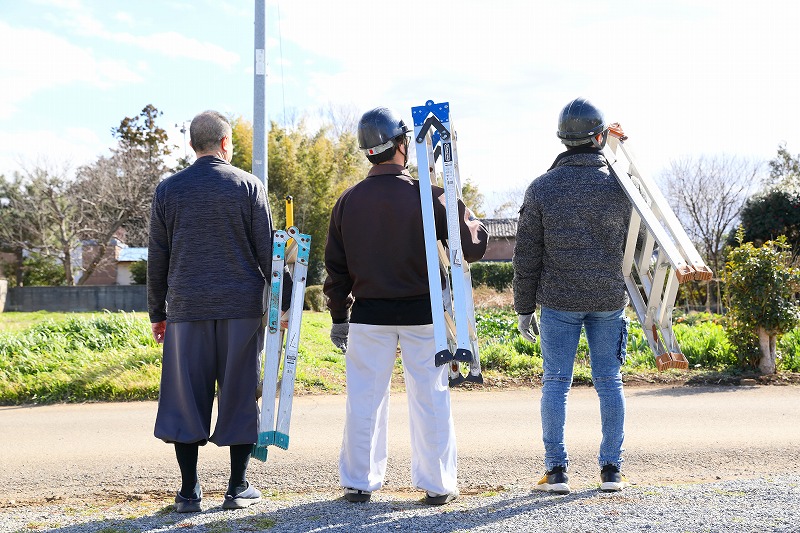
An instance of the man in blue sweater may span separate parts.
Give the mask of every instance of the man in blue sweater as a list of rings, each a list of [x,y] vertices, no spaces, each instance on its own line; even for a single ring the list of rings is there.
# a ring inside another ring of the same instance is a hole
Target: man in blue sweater
[[[541,408],[546,473],[535,489],[564,494],[570,492],[567,471],[569,461],[564,438],[567,398],[572,382],[574,361],[582,327],[585,331],[589,346],[593,383],[600,400],[602,437],[598,459],[601,470],[601,491],[618,491],[624,486],[620,471],[624,427],[625,405],[620,369],[625,360],[628,324],[624,309],[628,301],[622,268],[623,255],[631,211],[631,203],[609,168],[602,152],[608,133],[608,126],[600,110],[585,98],[578,98],[566,105],[560,114],[558,136],[568,149],[558,156],[548,172],[534,180],[527,189],[520,213],[514,256],[514,307],[519,316],[519,331],[532,343],[538,333],[534,312],[537,304],[541,305],[541,348],[543,360],[543,378]]]
[[[261,493],[245,479],[249,456],[258,434],[257,388],[259,377],[259,353],[263,343],[263,310],[264,273],[270,271],[273,226],[265,188],[258,178],[230,165],[233,149],[231,125],[224,115],[210,110],[195,116],[190,127],[191,145],[198,157],[194,164],[159,183],[152,204],[148,252],[148,309],[154,338],[164,345],[160,393],[154,435],[174,445],[183,481],[175,499],[177,512],[200,512],[202,492],[197,473],[198,447],[209,442],[230,447],[231,475],[222,508],[233,509],[246,507],[261,500]],[[218,417],[212,434],[211,419],[215,391],[218,387]]]

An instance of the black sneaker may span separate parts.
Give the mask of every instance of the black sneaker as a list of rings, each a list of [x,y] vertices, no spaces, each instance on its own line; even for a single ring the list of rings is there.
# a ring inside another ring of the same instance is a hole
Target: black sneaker
[[[602,467],[600,476],[601,480],[600,490],[604,492],[617,492],[622,490],[626,483],[625,479],[621,474],[619,467],[614,464],[607,464]]]
[[[357,489],[349,488],[344,488],[344,499],[349,502],[354,503],[361,503],[368,502],[371,497],[371,492]]]
[[[545,474],[535,487],[535,490],[539,490],[559,494],[569,494],[571,490],[568,484],[568,476],[566,472],[566,467],[562,466],[556,466]]]

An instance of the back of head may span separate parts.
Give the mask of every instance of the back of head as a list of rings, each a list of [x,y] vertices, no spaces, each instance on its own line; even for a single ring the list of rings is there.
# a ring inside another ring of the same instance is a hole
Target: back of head
[[[222,138],[231,134],[231,126],[229,120],[222,114],[216,111],[209,110],[201,113],[194,117],[190,126],[190,140],[192,148],[198,153],[205,153],[215,150],[219,145]]]
[[[603,113],[586,98],[576,98],[567,104],[562,110],[559,116],[557,135],[565,146],[573,147],[593,143],[597,144],[594,139],[597,135],[606,133],[608,128]]]
[[[369,161],[375,165],[393,159],[398,144],[402,141],[404,137],[410,130],[401,118],[392,111],[384,107],[379,107],[364,113],[358,124],[358,139],[359,147],[364,153]]]

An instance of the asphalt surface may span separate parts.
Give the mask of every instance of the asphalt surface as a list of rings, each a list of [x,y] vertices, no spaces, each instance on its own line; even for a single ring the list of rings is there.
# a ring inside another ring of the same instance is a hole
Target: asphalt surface
[[[750,479],[766,476],[800,475],[800,387],[792,386],[682,387],[627,387],[627,407],[624,474],[634,486]],[[173,447],[151,436],[156,412],[155,402],[0,407],[0,506],[122,498],[170,500],[180,483]],[[453,391],[453,408],[459,448],[459,485],[464,496],[496,490],[529,490],[541,476],[543,450],[540,438],[539,388],[498,391]],[[251,461],[250,481],[264,490],[308,494],[337,492],[339,487],[337,463],[345,410],[345,395],[295,397],[289,450],[270,448],[268,462]],[[576,387],[570,394],[566,440],[571,458],[570,474],[573,491],[597,486],[596,454],[600,439],[598,398],[591,387]],[[390,454],[385,495],[414,493],[410,486],[410,451],[405,393],[393,393],[390,412]],[[200,450],[200,477],[207,496],[224,492],[228,474],[228,450],[210,444]]]

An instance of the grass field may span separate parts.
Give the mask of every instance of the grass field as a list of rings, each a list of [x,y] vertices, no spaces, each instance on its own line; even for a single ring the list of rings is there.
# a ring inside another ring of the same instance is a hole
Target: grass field
[[[158,397],[162,349],[152,338],[147,314],[141,313],[38,313],[0,313],[0,404],[20,404],[66,402],[152,400]],[[543,369],[539,345],[525,342],[516,331],[516,316],[509,308],[480,308],[477,323],[483,372],[488,386],[538,383]],[[345,356],[328,340],[331,323],[328,313],[304,311],[295,388],[297,393],[342,393],[345,389]],[[741,374],[735,367],[736,358],[717,319],[709,318],[676,321],[674,328],[677,339],[690,363],[690,373]],[[686,379],[687,372],[672,371],[656,373],[652,354],[638,324],[632,321],[629,331],[626,362],[622,372],[639,380],[661,382],[671,379]],[[784,336],[779,347],[783,356],[779,364],[784,371],[797,372],[800,368],[800,333],[796,331]],[[575,369],[575,383],[591,384],[587,341],[581,337]],[[395,369],[395,387],[402,387],[402,363],[398,357]]]

